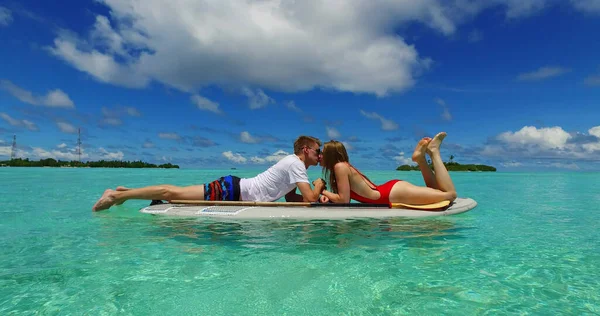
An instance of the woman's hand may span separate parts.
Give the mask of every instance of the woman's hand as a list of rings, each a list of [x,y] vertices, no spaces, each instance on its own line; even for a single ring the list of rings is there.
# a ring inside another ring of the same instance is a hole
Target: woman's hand
[[[319,199],[321,203],[329,203],[329,201],[330,201],[328,197],[324,195],[320,196],[320,199]]]

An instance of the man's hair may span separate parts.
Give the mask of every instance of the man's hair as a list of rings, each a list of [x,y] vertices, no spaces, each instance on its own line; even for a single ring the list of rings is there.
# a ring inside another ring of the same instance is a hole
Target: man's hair
[[[319,139],[311,136],[306,136],[302,135],[304,136],[299,136],[294,143],[294,154],[298,154],[302,151],[304,147],[309,147],[314,143],[318,144],[320,148],[322,143]]]

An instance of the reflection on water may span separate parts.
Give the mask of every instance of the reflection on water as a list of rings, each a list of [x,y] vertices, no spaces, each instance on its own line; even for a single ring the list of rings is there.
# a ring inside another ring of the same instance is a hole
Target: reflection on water
[[[266,221],[220,221],[200,219],[183,219],[161,218],[154,218],[145,233],[149,237],[162,237],[184,243],[199,245],[218,245],[228,247],[248,247],[258,249],[274,249],[282,251],[289,250],[297,251],[310,249],[360,247],[374,250],[378,248],[401,247],[420,248],[437,247],[453,240],[464,238],[463,232],[470,228],[463,223],[446,218],[426,219],[418,219],[396,218],[383,220],[379,219],[319,220],[305,221],[286,220]]]

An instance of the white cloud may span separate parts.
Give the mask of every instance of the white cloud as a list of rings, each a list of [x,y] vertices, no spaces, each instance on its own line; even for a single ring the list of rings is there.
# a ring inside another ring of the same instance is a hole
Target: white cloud
[[[597,14],[600,13],[600,0],[571,0],[572,5],[577,9],[588,13],[593,13]]]
[[[7,123],[13,126],[18,127],[24,127],[29,130],[32,131],[39,131],[39,129],[36,124],[30,121],[26,120],[21,120],[12,118],[12,117],[5,113],[0,113],[0,118],[4,119]]]
[[[181,136],[176,133],[159,133],[158,137],[162,139],[175,140],[180,140],[181,138]]]
[[[593,127],[588,130],[588,132],[589,134],[597,137],[600,138],[600,126],[595,126],[597,127]]]
[[[546,7],[548,0],[502,0],[496,2],[503,2],[507,7],[506,18],[512,19],[530,15],[534,14],[540,11]]]
[[[590,128],[587,133],[571,133],[564,131],[561,127],[539,128],[531,126],[525,126],[521,130],[514,132],[506,132],[502,133],[496,137],[499,143],[485,145],[480,154],[483,156],[498,157],[514,159],[533,158],[544,158],[578,160],[597,160],[600,153],[600,139],[597,134],[600,134],[600,126]]]
[[[328,138],[333,139],[337,139],[341,137],[341,136],[340,132],[336,129],[332,127],[326,127],[327,133]]]
[[[12,14],[11,10],[8,9],[4,7],[0,6],[0,26],[7,26],[13,21]]]
[[[396,156],[392,158],[399,164],[402,165],[415,165],[416,163],[412,161],[412,158],[410,157],[406,157],[404,156],[404,152],[401,152]]]
[[[296,106],[296,105],[294,101],[289,101],[285,103],[285,106],[290,110],[298,113],[302,113],[302,110]]]
[[[445,34],[452,34],[456,28],[451,12],[436,1],[374,3],[370,1],[346,2],[333,2],[321,0],[296,2],[275,0],[242,2],[234,1],[220,1],[216,4],[200,1],[178,0],[166,9],[162,0],[134,2],[123,0],[103,0],[110,10],[110,19],[98,15],[86,41],[66,32],[59,33],[49,51],[54,55],[103,82],[132,87],[142,87],[155,80],[184,91],[190,92],[211,84],[258,88],[254,94],[259,96],[258,102],[250,102],[257,109],[266,101],[260,87],[281,91],[301,91],[319,87],[344,91],[373,93],[381,96],[393,91],[402,91],[413,86],[415,74],[428,67],[430,60],[420,57],[415,48],[389,30],[393,26],[415,22],[419,22]]]
[[[557,163],[552,163],[548,165],[551,167],[562,169],[578,170],[581,168],[575,163],[567,163],[555,162]]]
[[[383,117],[377,113],[373,112],[366,112],[362,110],[360,110],[361,114],[367,118],[380,120],[381,124],[381,128],[384,130],[393,130],[398,129],[398,125],[394,121],[387,119]]]
[[[521,162],[511,161],[509,162],[504,162],[500,164],[504,167],[512,168],[510,167],[519,167],[523,165]]]
[[[225,151],[227,152],[223,152],[222,155],[229,160],[235,163],[246,163],[247,161],[247,159],[240,154],[236,153],[232,153],[232,151]]]
[[[97,150],[100,152],[100,155],[103,159],[108,160],[123,160],[124,156],[124,153],[121,151],[114,152],[110,152],[101,147]]]
[[[256,137],[253,137],[249,132],[245,131],[244,131],[240,133],[240,141],[244,143],[248,143],[252,144],[261,142],[261,139]]]
[[[439,98],[436,98],[435,101],[442,107],[442,111],[443,110],[441,115],[443,120],[447,121],[451,121],[452,119],[452,117],[450,113],[446,103],[443,99]]]
[[[155,147],[154,143],[153,143],[150,141],[146,141],[145,143],[144,141],[143,148],[151,148]]]
[[[517,79],[521,81],[533,81],[546,79],[562,75],[571,71],[569,68],[560,67],[552,66],[548,66],[542,67],[534,71],[523,73],[518,75]]]
[[[508,144],[529,145],[536,145],[543,149],[564,148],[571,137],[572,136],[560,127],[541,128],[539,129],[533,126],[526,126],[516,132],[505,132],[497,136],[498,140],[502,141]]]
[[[354,147],[351,143],[344,141],[342,141],[342,143],[346,149],[347,150],[349,151],[354,149]]]
[[[76,128],[72,125],[66,122],[56,122],[57,125],[62,132],[66,133],[70,133],[72,134],[77,133],[77,128]]]
[[[57,148],[62,149],[67,147],[68,146],[64,143],[60,143],[62,144],[57,145]]]
[[[129,116],[138,117],[142,116],[141,115],[141,113],[134,107],[125,107],[125,110]]]
[[[0,80],[0,88],[6,91],[21,101],[29,104],[36,105],[40,105],[49,107],[68,108],[73,108],[75,107],[73,102],[66,93],[59,89],[52,90],[48,92],[45,96],[36,96],[30,91],[24,89],[7,80]]]
[[[291,154],[283,150],[278,150],[272,154],[265,157],[261,157],[255,156],[251,157],[251,161],[256,164],[271,163],[275,163],[289,155]]]
[[[265,107],[270,104],[276,103],[273,99],[267,95],[260,89],[253,91],[246,87],[241,90],[243,94],[248,97],[248,100],[250,109],[257,109]]]
[[[216,113],[221,113],[221,111],[219,108],[219,104],[197,94],[191,96],[191,101],[196,105],[198,109],[204,110]]]

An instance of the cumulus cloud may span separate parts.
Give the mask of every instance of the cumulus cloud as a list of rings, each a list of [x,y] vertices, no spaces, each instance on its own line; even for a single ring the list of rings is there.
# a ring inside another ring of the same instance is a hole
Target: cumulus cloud
[[[159,133],[159,135],[158,135],[160,139],[175,140],[181,140],[181,136],[179,134],[175,133]]]
[[[243,157],[242,155],[238,153],[234,153],[231,151],[225,151],[227,152],[223,152],[222,155],[229,160],[235,163],[245,163],[247,162],[247,158]]]
[[[536,145],[544,149],[564,148],[571,137],[572,136],[560,127],[541,128],[539,129],[533,126],[526,126],[516,132],[505,132],[496,137],[500,140],[508,144],[525,145]]]
[[[558,126],[552,127],[537,128],[533,126],[526,126],[515,132],[508,131],[500,134],[491,142],[483,147],[481,154],[485,156],[506,158],[510,159],[519,158],[526,158],[531,159],[535,158],[589,160],[598,160],[600,152],[600,126],[592,127],[585,134],[572,132],[568,132]]]
[[[213,112],[218,114],[222,113],[222,112],[219,107],[219,103],[210,100],[197,94],[195,94],[191,96],[191,100],[193,104],[195,104],[198,109]]]
[[[0,26],[8,26],[13,20],[12,14],[11,10],[8,9],[2,6],[0,6]]]
[[[415,48],[389,30],[394,26],[417,21],[444,34],[452,34],[456,29],[453,10],[436,1],[374,3],[370,1],[363,1],[334,3],[322,0],[294,2],[290,1],[220,1],[217,6],[204,1],[177,0],[175,4],[166,8],[161,0],[149,0],[142,3],[122,0],[103,0],[110,11],[110,18],[99,14],[87,36],[83,39],[65,31],[59,33],[49,51],[54,55],[100,81],[130,87],[142,87],[155,80],[189,93],[203,86],[212,84],[252,88],[242,89],[243,93],[252,92],[250,107],[259,108],[271,102],[261,88],[282,91],[305,91],[316,87],[343,91],[373,93],[381,96],[393,91],[403,91],[414,85],[414,76],[429,66],[430,60],[419,55]]]
[[[155,144],[151,141],[148,140],[144,142],[142,146],[144,148],[154,148],[155,146]]]
[[[436,98],[436,103],[438,103],[442,108],[442,112],[441,116],[443,120],[447,121],[451,121],[452,119],[452,117],[449,111],[448,107],[446,103],[443,99],[439,98]]]
[[[275,100],[268,96],[263,90],[259,89],[255,91],[245,87],[241,90],[243,94],[248,97],[248,102],[250,109],[257,109],[265,107],[270,104],[275,103]]]
[[[360,113],[364,116],[371,119],[375,119],[380,121],[382,130],[384,130],[388,131],[398,129],[398,124],[391,120],[387,119],[383,117],[377,113],[373,112],[367,112],[363,110],[360,110]]]
[[[570,1],[575,8],[579,10],[587,13],[600,14],[600,1],[598,0],[572,0]]]
[[[61,108],[74,108],[75,106],[73,102],[66,93],[59,89],[51,90],[44,96],[36,96],[30,91],[24,89],[7,80],[0,80],[0,89],[5,90],[16,98],[23,102],[34,105]]]
[[[119,126],[123,124],[122,118],[126,116],[138,117],[142,115],[135,107],[125,106],[127,107],[118,106],[113,108],[103,107],[101,109],[103,117],[101,123],[114,126]]]
[[[398,155],[393,157],[393,158],[398,164],[403,165],[416,165],[416,163],[412,161],[412,158],[410,157],[406,157],[404,152],[400,152]]]
[[[562,75],[571,71],[569,68],[560,67],[554,66],[548,66],[544,67],[541,67],[537,70],[525,73],[519,74],[517,79],[521,81],[535,81],[542,80]]]
[[[258,143],[261,141],[260,138],[255,137],[250,134],[249,132],[245,131],[244,131],[240,133],[240,141],[244,143],[255,144],[253,143]]]
[[[341,137],[341,136],[340,132],[336,129],[332,127],[326,127],[327,134],[328,138],[333,139],[337,139]]]
[[[48,149],[40,147],[33,147],[27,150],[17,149],[17,157],[22,158],[28,158],[32,160],[37,160],[50,158],[58,160],[69,161],[79,160],[79,156],[77,152],[77,148],[70,148],[65,144],[60,144],[56,148]],[[123,160],[124,156],[123,151],[117,151],[111,152],[101,147],[99,148],[94,148],[87,150],[84,148],[81,149],[81,159],[84,160]],[[6,146],[7,147],[0,147],[0,156],[10,156],[10,147]]]
[[[16,119],[12,118],[12,117],[5,113],[0,113],[0,117],[12,126],[19,127],[23,127],[31,131],[39,131],[39,129],[36,124],[28,120],[22,119],[24,120]]]
[[[71,124],[66,122],[58,121],[56,123],[58,127],[61,132],[66,133],[72,134],[77,133],[77,128]]]
[[[289,101],[285,103],[285,106],[290,110],[298,113],[302,113],[302,110],[296,106],[296,105],[294,101]]]

